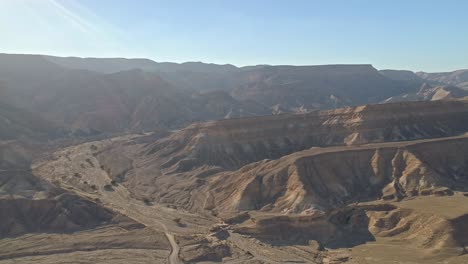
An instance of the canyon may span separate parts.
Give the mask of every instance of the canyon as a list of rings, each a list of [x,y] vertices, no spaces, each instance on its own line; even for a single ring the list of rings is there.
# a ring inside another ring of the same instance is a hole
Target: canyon
[[[459,76],[453,81],[438,75],[394,70],[377,70],[370,65],[279,66],[260,65],[243,67],[200,63],[160,63],[144,59],[118,59],[66,58],[38,55],[0,54],[0,263],[342,263],[466,263],[468,216],[468,95]]]
[[[362,263],[363,254],[371,248],[381,251],[388,247],[401,250],[410,243],[412,250],[420,253],[417,261],[439,261],[441,257],[448,258],[455,263],[464,263],[463,252],[467,242],[458,234],[464,230],[466,214],[464,207],[449,206],[464,202],[467,185],[467,100],[444,100],[431,102],[406,102],[322,111],[303,114],[293,114],[203,122],[194,124],[178,131],[128,135],[68,147],[54,153],[49,159],[33,164],[33,173],[46,180],[92,200],[97,199],[106,207],[133,217],[148,228],[174,236],[178,247],[178,261],[191,263],[204,261],[234,263],[240,260],[246,263],[284,263],[297,261],[307,263]],[[432,211],[426,201],[442,204],[435,215],[429,217]],[[416,259],[409,254],[402,254],[401,260]],[[372,257],[383,261],[384,253]]]

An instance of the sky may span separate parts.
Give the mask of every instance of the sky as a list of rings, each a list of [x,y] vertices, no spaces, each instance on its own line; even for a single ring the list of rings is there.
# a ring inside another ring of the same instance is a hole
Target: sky
[[[159,62],[166,61],[176,62],[197,61],[224,64],[229,63],[239,66],[263,64],[279,65],[370,64],[379,69],[402,69],[435,72],[468,68],[468,1],[462,0],[391,0],[190,0],[24,0],[0,0],[0,53],[44,54],[62,56],[148,58]]]

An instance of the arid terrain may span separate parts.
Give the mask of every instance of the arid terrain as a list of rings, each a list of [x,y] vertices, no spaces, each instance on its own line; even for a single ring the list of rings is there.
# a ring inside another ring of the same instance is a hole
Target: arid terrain
[[[63,58],[50,56],[0,54],[0,263],[256,263],[402,263],[468,263],[468,93],[463,85],[463,72],[432,74],[392,70],[379,71],[368,65],[287,66],[236,66],[196,63],[159,63],[148,60]]]

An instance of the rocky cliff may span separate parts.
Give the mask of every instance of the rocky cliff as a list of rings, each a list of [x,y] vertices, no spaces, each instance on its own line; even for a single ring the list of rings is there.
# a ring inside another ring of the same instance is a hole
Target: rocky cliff
[[[468,137],[462,136],[457,138],[434,140],[425,140],[418,142],[404,143],[373,144],[360,147],[339,147],[307,150],[295,153],[273,161],[263,161],[245,166],[239,170],[216,175],[210,183],[207,199],[211,199],[213,205],[221,211],[258,210],[287,213],[304,213],[338,208],[346,204],[379,199],[392,200],[421,195],[447,195],[454,191],[468,191],[468,157],[464,154],[468,153]]]
[[[468,130],[468,100],[444,101],[429,103],[421,102],[372,105],[303,114],[294,114],[216,121],[194,124],[168,137],[155,142],[147,148],[147,154],[155,156],[160,160],[166,160],[162,168],[171,168],[175,171],[186,171],[203,164],[219,166],[227,168],[238,168],[249,163],[264,159],[274,159],[293,152],[313,147],[322,147],[342,145],[355,145],[378,142],[413,140],[425,138],[433,138],[457,135]]]
[[[372,105],[303,114],[283,115],[215,121],[195,124],[166,136],[156,137],[153,142],[146,140],[114,143],[102,149],[97,155],[102,167],[115,179],[122,182],[140,199],[147,198],[184,207],[196,211],[213,210],[218,211],[263,210],[277,212],[302,212],[318,208],[334,208],[353,202],[369,199],[398,199],[409,196],[448,192],[465,188],[466,137],[462,135],[468,131],[468,109],[466,99],[432,102],[409,102],[380,105]]]

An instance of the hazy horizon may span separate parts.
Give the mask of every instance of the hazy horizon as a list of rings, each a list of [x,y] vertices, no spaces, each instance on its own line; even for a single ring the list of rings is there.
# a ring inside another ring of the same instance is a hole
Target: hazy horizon
[[[179,62],[171,61],[160,61],[149,58],[139,57],[124,57],[120,56],[112,57],[92,57],[70,56],[64,56],[49,54],[44,54],[22,53],[4,53],[0,52],[0,54],[19,55],[45,56],[63,58],[68,58],[91,59],[116,59],[139,60],[148,60],[152,61],[156,63],[174,63],[178,64],[191,63],[198,63],[218,65],[224,66],[225,65],[230,65],[239,68],[254,66],[283,66],[304,67],[311,66],[309,67],[318,66],[323,66],[346,65],[369,65],[380,71],[388,70],[409,71],[416,73],[419,72],[426,72],[424,71],[415,70],[407,69],[385,68],[379,68],[374,65],[370,63],[342,63],[320,64],[265,64],[260,64],[238,65],[230,63],[217,63],[206,61],[183,61]],[[427,72],[428,73],[436,73],[451,72],[459,70],[466,70],[465,68],[462,68],[451,71]]]
[[[156,61],[182,62],[195,61],[242,66],[263,64],[276,65],[370,64],[379,69],[396,69],[432,72],[451,71],[468,67],[468,36],[459,31],[460,25],[468,24],[468,18],[463,14],[468,6],[467,2],[453,0],[428,4],[424,1],[394,1],[387,3],[359,0],[342,2],[332,1],[291,1],[287,3],[276,1],[243,1],[232,3],[217,1],[204,1],[195,3],[188,1],[136,1],[128,2],[76,0],[49,0],[45,1],[20,0],[16,1],[0,1],[0,27],[4,41],[0,45],[0,52],[9,53],[42,54],[58,56],[147,58]]]

